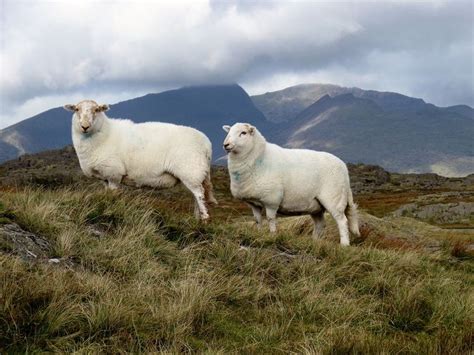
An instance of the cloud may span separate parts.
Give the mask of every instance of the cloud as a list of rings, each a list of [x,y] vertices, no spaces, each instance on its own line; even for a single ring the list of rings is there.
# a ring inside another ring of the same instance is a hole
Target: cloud
[[[100,97],[115,102],[124,98],[189,84],[239,82],[251,93],[265,92],[304,82],[325,82],[381,90],[397,91],[422,98],[440,105],[463,103],[474,105],[473,70],[473,6],[471,1],[333,2],[318,2],[181,1],[171,2],[141,1],[41,1],[34,2],[2,0],[0,64],[1,68],[0,87],[1,110],[0,128],[51,107],[83,97]]]

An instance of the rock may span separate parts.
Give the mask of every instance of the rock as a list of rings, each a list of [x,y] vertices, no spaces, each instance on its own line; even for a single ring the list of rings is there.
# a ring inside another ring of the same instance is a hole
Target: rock
[[[17,255],[26,260],[32,260],[48,258],[52,251],[50,243],[45,239],[37,235],[24,230],[16,223],[7,223],[9,224],[0,225],[0,251],[8,254]]]
[[[105,224],[97,223],[99,224],[95,224],[88,226],[87,230],[91,233],[91,235],[97,238],[100,238],[104,236],[109,228],[109,226]]]
[[[470,224],[470,220],[474,214],[474,203],[470,202],[459,202],[455,203],[437,203],[425,205],[419,205],[416,203],[405,204],[392,213],[392,215],[397,217],[401,216],[405,216],[442,224],[456,224],[461,223]]]
[[[348,164],[348,169],[349,169],[352,187],[356,192],[365,192],[365,189],[369,191],[376,187],[386,184],[390,182],[390,173],[386,171],[382,168],[378,166],[373,165],[355,164]]]

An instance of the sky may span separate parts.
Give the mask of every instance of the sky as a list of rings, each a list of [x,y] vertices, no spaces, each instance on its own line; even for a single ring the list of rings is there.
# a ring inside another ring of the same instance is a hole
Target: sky
[[[203,1],[132,1],[0,0],[0,129],[51,108],[89,98],[105,103],[114,103],[146,94],[191,85],[238,83],[251,95],[268,92],[303,83],[329,83],[385,91],[393,91],[424,99],[439,106],[462,104],[474,105],[474,2],[469,0],[435,1]]]

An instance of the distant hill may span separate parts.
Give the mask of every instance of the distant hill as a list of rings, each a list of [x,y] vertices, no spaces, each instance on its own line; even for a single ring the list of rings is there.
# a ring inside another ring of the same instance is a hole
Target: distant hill
[[[44,150],[60,148],[71,143],[71,115],[62,108],[54,108],[22,121],[6,128],[0,131],[0,161],[3,161],[14,158],[25,153],[32,153],[39,152]]]
[[[304,84],[278,91],[251,97],[270,122],[278,122],[274,131],[268,132],[267,137],[284,146],[317,149],[331,152],[350,162],[360,162],[379,165],[391,171],[408,172],[434,172],[447,176],[458,176],[467,175],[474,172],[474,110],[465,104],[443,108],[427,103],[420,99],[410,97],[396,93],[348,88],[324,84]]]
[[[223,155],[221,147],[225,135],[222,129],[222,125],[238,121],[250,122],[260,127],[267,127],[267,122],[264,116],[254,105],[247,93],[239,85],[221,85],[219,86],[207,86],[187,87],[155,94],[151,94],[112,105],[111,110],[107,113],[109,117],[128,118],[136,122],[155,121],[160,121],[192,126],[204,132],[212,140],[215,157]],[[34,153],[49,149],[60,148],[71,143],[71,113],[66,111],[62,108],[55,108],[6,128],[0,131],[0,162],[14,158],[24,153]]]
[[[431,104],[427,104],[424,100],[403,95],[398,93],[390,92],[382,92],[371,90],[365,90],[355,87],[350,88],[329,84],[302,84],[280,90],[259,95],[252,96],[253,101],[259,110],[261,110],[269,121],[278,123],[292,120],[306,108],[324,96],[328,95],[332,97],[345,94],[351,94],[356,97],[361,98],[368,99],[375,102],[382,108],[387,111],[399,110],[400,111],[413,111],[435,106]],[[474,119],[474,109],[466,105],[457,105],[444,108],[446,112],[453,112]]]
[[[348,89],[336,85],[328,84],[302,84],[295,86],[289,87],[285,89],[273,92],[270,92],[260,95],[251,96],[253,101],[257,107],[265,116],[268,120],[275,123],[279,123],[291,120],[306,108],[325,95],[336,96],[348,92]]]
[[[239,86],[230,85],[186,87],[132,99],[111,106],[109,117],[129,118],[137,122],[156,120],[192,126],[204,132],[212,140],[215,160],[224,155],[221,146],[225,135],[220,126],[240,121],[255,124],[269,140],[286,146],[316,149],[332,152],[347,162],[377,164],[390,171],[407,172],[433,172],[446,176],[462,176],[474,173],[474,109],[465,105],[438,107],[422,100],[397,93],[349,88],[328,84],[305,84],[251,97]],[[71,114],[60,108],[55,108],[6,128],[0,131],[0,162],[17,157],[22,154],[60,148],[71,143],[70,132]]]

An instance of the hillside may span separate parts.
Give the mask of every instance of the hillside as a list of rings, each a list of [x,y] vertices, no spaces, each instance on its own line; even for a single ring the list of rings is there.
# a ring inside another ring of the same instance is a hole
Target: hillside
[[[461,178],[448,178],[433,174],[408,174],[390,173],[378,166],[359,164],[348,164],[352,188],[357,197],[357,202],[370,213],[380,217],[384,217],[398,211],[406,215],[412,215],[418,213],[418,209],[424,209],[422,220],[444,226],[469,227],[474,223],[474,174]],[[95,180],[85,178],[80,169],[76,154],[71,145],[59,150],[46,151],[32,155],[26,154],[17,159],[0,164],[0,188],[32,186],[43,188],[73,187],[80,186],[84,187],[90,184],[94,185]],[[214,182],[223,192],[220,197],[226,200],[220,204],[232,205],[240,211],[247,210],[246,205],[237,203],[229,195],[229,178],[226,168],[214,165],[212,172]],[[464,208],[452,207],[453,202],[463,204]],[[161,193],[168,194],[168,190]],[[432,212],[426,211],[428,207]]]
[[[427,108],[437,107],[427,103],[423,100],[392,92],[381,92],[373,90],[365,90],[355,87],[346,87],[330,84],[301,84],[280,90],[259,95],[255,95],[251,97],[258,109],[263,112],[266,118],[272,122],[279,123],[293,120],[298,114],[323,97],[327,95],[333,97],[340,95],[351,94],[356,97],[373,101],[386,111],[414,111]],[[446,112],[452,112],[469,118],[474,119],[474,109],[466,105],[457,105],[444,108],[439,108]]]
[[[191,195],[181,187],[163,191],[130,189],[115,192],[105,191],[99,182],[85,178],[80,174],[73,149],[67,149],[26,156],[0,166],[0,349],[1,353],[48,352],[116,352],[301,353],[396,353],[470,353],[473,349],[474,221],[460,220],[448,226],[442,221],[428,220],[431,224],[422,221],[422,216],[396,212],[414,202],[421,207],[434,203],[447,205],[453,201],[474,204],[473,177],[450,179],[431,174],[415,175],[391,174],[376,166],[350,165],[355,200],[361,205],[361,238],[352,240],[352,247],[339,248],[336,226],[327,215],[328,226],[323,240],[313,241],[310,236],[311,224],[308,217],[279,218],[279,233],[274,235],[255,229],[248,207],[230,197],[228,172],[222,167],[213,168],[213,180],[219,205],[211,210],[212,222],[206,226],[193,221]]]
[[[351,93],[343,94],[333,97],[326,95],[303,110],[291,120],[279,124],[272,137],[280,144],[294,148],[307,148],[331,152],[349,162],[360,162],[379,165],[391,171],[408,172],[433,172],[447,176],[462,176],[474,172],[474,121],[472,117],[465,116],[453,111],[426,104],[421,100],[404,98],[399,95],[386,96],[371,92],[363,92],[356,96]]]
[[[306,108],[326,95],[335,96],[342,94],[349,93],[348,89],[336,85],[328,84],[301,84],[277,91],[251,96],[252,100],[256,106],[265,116],[271,122],[278,123],[290,121]]]

